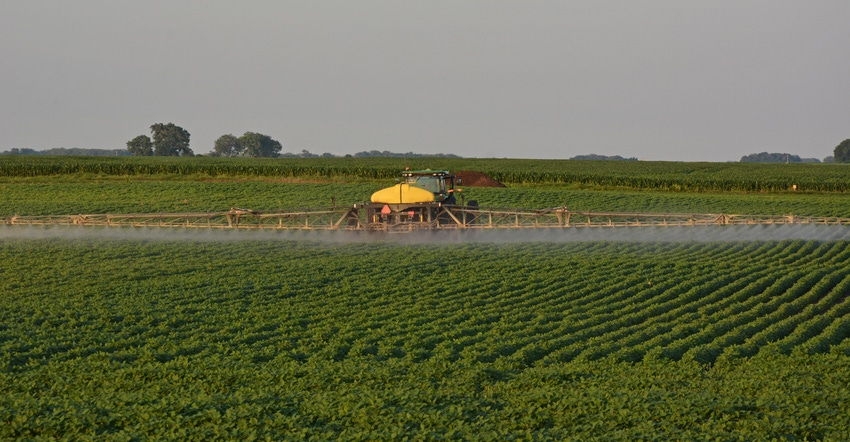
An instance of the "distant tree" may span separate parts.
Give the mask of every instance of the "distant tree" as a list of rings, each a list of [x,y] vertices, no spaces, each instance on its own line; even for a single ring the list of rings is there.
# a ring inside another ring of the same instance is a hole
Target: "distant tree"
[[[238,141],[245,150],[244,151],[247,156],[256,158],[259,157],[277,157],[282,148],[281,144],[267,135],[251,132],[246,132],[243,136],[239,137]]]
[[[184,129],[171,123],[166,124],[156,123],[151,126],[151,130],[153,137],[153,150],[155,155],[160,156],[193,156],[193,152],[189,147],[190,133]]]
[[[231,134],[221,135],[215,142],[211,156],[235,157],[240,155],[245,151],[245,147],[241,143],[239,138]]]
[[[39,153],[44,155],[65,156],[129,156],[133,154],[127,150],[113,149],[78,148],[77,147],[69,148],[59,147],[61,148],[55,148],[47,149]]]
[[[358,158],[379,157],[402,158],[463,158],[457,155],[441,153],[433,154],[419,154],[411,152],[403,153],[397,153],[386,151],[370,150],[372,151],[363,151],[355,153],[352,157]]]
[[[832,156],[827,156],[822,160],[824,164],[825,163],[834,163],[835,161],[834,157]]]
[[[786,153],[775,153],[761,152],[761,153],[746,155],[741,158],[740,162],[751,162],[774,163],[799,163],[804,161],[797,155],[793,155]]]
[[[153,145],[151,139],[146,135],[139,135],[126,143],[127,145],[127,149],[132,155],[137,156],[149,156],[153,155]]]
[[[3,154],[20,155],[29,155],[40,154],[40,152],[30,148],[13,148],[8,151],[3,152]]]
[[[846,163],[850,162],[850,139],[846,139],[834,148],[834,158],[835,162]]]
[[[594,154],[589,154],[587,155],[580,155],[569,158],[572,160],[594,160],[598,161],[602,160],[607,161],[638,161],[637,157],[632,157],[626,158],[619,155],[610,156]]]
[[[57,156],[129,156],[133,154],[127,150],[119,149],[105,149],[83,148],[69,148],[59,147],[39,151],[28,148],[14,148],[9,151],[0,152],[0,154],[38,155]]]

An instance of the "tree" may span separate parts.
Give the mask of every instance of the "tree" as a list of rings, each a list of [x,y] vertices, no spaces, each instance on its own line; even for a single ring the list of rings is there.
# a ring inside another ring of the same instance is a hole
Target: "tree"
[[[149,156],[153,155],[153,145],[151,139],[146,135],[139,135],[126,143],[127,145],[127,149],[132,155],[137,156]]]
[[[193,153],[189,146],[190,133],[184,129],[171,123],[167,124],[158,123],[151,125],[151,131],[153,135],[153,151],[156,156],[193,156]]]
[[[638,158],[635,157],[625,158],[619,155],[608,156],[604,155],[594,154],[589,154],[585,155],[580,155],[570,158],[570,160],[582,160],[605,161],[638,161]]]
[[[850,139],[846,139],[834,148],[834,161],[841,163],[846,163],[850,162]]]
[[[13,148],[9,151],[5,152],[2,152],[6,154],[19,155],[30,155],[39,154],[40,152],[30,148]]]
[[[243,136],[238,139],[239,142],[244,149],[244,152],[250,157],[277,157],[282,148],[281,144],[267,135],[251,132],[246,132]]]
[[[773,163],[799,163],[804,161],[797,155],[792,155],[788,153],[774,153],[763,152],[759,153],[751,154],[742,157],[740,162],[750,162]]]
[[[226,134],[218,138],[215,142],[213,151],[211,155],[216,156],[233,157],[241,155],[245,150],[245,148],[240,141],[240,139],[231,134]]]

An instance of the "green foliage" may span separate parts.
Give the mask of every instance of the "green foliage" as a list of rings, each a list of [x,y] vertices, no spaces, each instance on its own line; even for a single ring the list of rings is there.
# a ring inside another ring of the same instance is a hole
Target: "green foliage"
[[[246,155],[253,158],[270,158],[277,157],[282,148],[281,144],[267,135],[251,132],[246,132],[238,139],[239,145],[243,148]]]
[[[132,154],[138,156],[152,156],[154,153],[153,147],[153,143],[150,138],[146,135],[140,135],[127,142],[127,150]]]
[[[846,139],[837,145],[834,150],[834,161],[841,163],[846,163],[850,162],[850,139]]]
[[[590,160],[623,161],[639,161],[636,157],[625,158],[619,155],[608,156],[604,155],[592,154],[585,155],[580,155],[574,156],[569,159],[574,160]]]
[[[802,241],[726,243],[632,243],[407,245],[387,243],[334,244],[247,236],[241,240],[0,240],[0,409],[0,439],[232,439],[639,440],[842,440],[850,429],[850,297],[849,243]]]
[[[238,138],[231,134],[224,134],[215,141],[213,150],[210,155],[216,157],[235,157],[241,155],[245,149]]]
[[[161,156],[193,156],[193,152],[189,147],[190,133],[184,129],[171,123],[164,124],[162,123],[156,123],[151,126],[151,131],[153,135],[153,149],[154,155]]]
[[[63,230],[0,227],[0,439],[543,440],[843,440],[850,431],[850,243],[806,241],[699,243],[551,243],[414,245],[376,241],[370,234],[352,238],[325,231],[324,242],[294,241],[288,232],[203,232],[105,229],[92,236],[137,235],[137,240],[12,239],[60,235]],[[508,188],[466,188],[463,193],[485,205],[534,208],[566,205],[573,210],[792,214],[846,217],[847,172],[843,166],[441,159],[400,159],[56,158],[0,157],[0,211],[10,214],[216,211],[235,206],[267,210],[359,202],[391,182],[404,167],[483,171],[510,184]],[[792,181],[806,192],[785,192]]]
[[[3,153],[1,154],[22,155],[33,155],[40,154],[40,152],[30,148],[13,148],[8,151],[1,152]]]
[[[380,189],[381,184],[357,183],[344,185],[336,183],[294,183],[259,181],[152,181],[133,180],[129,181],[114,181],[30,182],[0,183],[3,204],[0,204],[0,216],[96,213],[147,213],[228,211],[231,207],[252,208],[259,210],[277,210],[307,207],[332,207],[334,200],[340,205],[349,205],[366,201],[372,193]]]
[[[775,163],[799,163],[805,161],[797,155],[793,155],[786,153],[774,153],[762,152],[755,154],[750,154],[742,157],[740,161],[743,162],[752,162]],[[812,160],[812,162],[819,162],[819,160]]]
[[[51,176],[86,173],[110,176],[139,176],[162,175],[191,176],[199,175],[224,178],[243,177],[288,178],[331,180],[393,180],[406,166],[415,169],[476,170],[506,184],[542,184],[601,190],[622,189],[686,192],[788,192],[796,185],[801,192],[850,192],[850,170],[838,164],[691,163],[610,161],[420,158],[255,158],[162,158],[158,157],[82,158],[32,156],[2,156],[0,160],[0,176],[13,177]]]
[[[44,215],[94,213],[132,213],[206,211],[225,211],[235,207],[270,210],[310,207],[330,207],[334,200],[340,207],[367,201],[372,193],[393,183],[392,179],[364,181],[308,182],[289,182],[285,179],[195,179],[149,180],[136,178],[130,179],[84,179],[66,178],[8,179],[0,182],[0,217],[19,215]],[[602,191],[571,189],[563,185],[512,185],[507,188],[463,188],[465,201],[476,200],[483,206],[494,207],[544,208],[566,206],[575,211],[608,211],[674,213],[779,214],[793,214],[799,216],[825,216],[850,217],[850,207],[846,204],[847,195],[840,193],[798,193],[752,194],[625,191]]]
[[[62,147],[58,148],[53,148],[37,151],[33,149],[25,148],[13,148],[8,151],[0,152],[0,155],[6,154],[21,155],[39,155],[62,156],[106,156],[110,157],[121,156],[131,156],[132,152],[115,149],[106,149],[84,148],[67,148]]]

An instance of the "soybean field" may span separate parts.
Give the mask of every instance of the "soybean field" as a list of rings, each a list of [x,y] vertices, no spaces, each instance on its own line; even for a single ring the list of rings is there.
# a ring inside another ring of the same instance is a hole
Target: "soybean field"
[[[0,226],[0,440],[845,440],[850,431],[850,238],[847,226],[722,226],[714,228],[568,229],[539,232],[427,232],[424,236],[306,232],[74,227]],[[360,159],[90,158],[1,156],[0,161],[0,216],[217,211],[238,207],[256,210],[341,206],[367,201],[371,193],[390,185],[403,167],[479,171],[505,183],[505,188],[463,188],[462,197],[484,206],[632,212],[755,214],[849,217],[850,169],[838,164],[750,164],[459,159]]]
[[[850,243],[843,241],[620,242],[553,242],[407,244],[398,240],[348,242],[292,240],[272,235],[261,238],[129,239],[2,237],[0,245],[0,438],[143,439],[549,440],[841,440],[850,430],[850,281]]]
[[[226,211],[233,207],[266,211],[310,207],[348,206],[368,201],[372,193],[395,183],[391,179],[349,183],[329,182],[284,182],[272,180],[148,180],[44,179],[35,181],[0,182],[0,217],[19,215],[59,215],[97,213],[149,213]],[[542,185],[510,185],[504,188],[462,187],[461,201],[476,200],[482,207],[541,209],[567,206],[569,210],[627,212],[755,214],[850,217],[849,196],[843,193],[790,193],[684,192],[617,190],[603,191],[571,188],[552,184]]]

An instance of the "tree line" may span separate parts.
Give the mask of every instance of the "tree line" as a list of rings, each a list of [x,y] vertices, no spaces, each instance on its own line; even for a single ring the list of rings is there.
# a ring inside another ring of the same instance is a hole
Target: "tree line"
[[[224,134],[216,140],[210,156],[219,157],[235,157],[244,156],[257,158],[266,157],[335,157],[331,154],[313,154],[306,150],[296,154],[289,153],[281,155],[282,144],[268,135],[248,131],[238,138],[232,134]],[[128,153],[137,156],[195,156],[189,145],[190,133],[183,128],[172,123],[157,123],[150,126],[152,138],[146,135],[139,135],[126,143]],[[762,153],[743,156],[740,162],[820,162],[813,158],[803,158],[785,153]],[[67,150],[63,148],[40,152],[30,149],[15,148],[10,151],[0,152],[4,154],[98,155],[111,154],[116,151],[103,151],[92,149],[75,149]],[[355,153],[354,157],[423,157],[462,158],[453,154],[429,154],[399,153],[373,150]],[[846,139],[835,147],[833,156],[825,158],[824,162],[850,163],[850,139]],[[577,156],[570,159],[636,161],[638,158],[625,158],[618,156],[607,156],[591,154]]]
[[[774,153],[762,152],[743,156],[739,162],[787,163],[817,163],[822,161],[815,158],[802,158],[797,155],[793,155],[786,153]],[[850,163],[850,139],[845,139],[834,148],[832,156],[828,156],[823,159],[823,163],[830,163],[834,162],[841,163]]]
[[[786,153],[774,153],[762,152],[748,155],[742,157],[740,162],[778,163],[802,163],[806,162],[811,163],[818,163],[822,160],[815,158],[802,158],[798,155],[794,155]]]
[[[638,161],[638,158],[634,157],[625,158],[619,155],[608,156],[604,155],[594,154],[589,154],[585,155],[579,155],[569,158],[572,160],[590,160],[599,161],[603,160],[608,161]]]
[[[7,151],[0,152],[0,154],[19,155],[34,155],[57,156],[125,156],[132,155],[128,152],[120,149],[71,148],[67,148],[62,147],[43,150],[37,150],[29,148],[13,148]]]
[[[238,137],[232,134],[226,134],[219,137],[215,142],[213,148],[209,155],[215,157],[238,157],[271,158],[277,157],[292,158],[331,158],[337,156],[329,153],[315,154],[303,149],[300,153],[289,153],[281,154],[282,147],[281,143],[267,135],[249,131]],[[138,156],[194,156],[193,152],[189,147],[190,133],[183,128],[172,123],[163,124],[158,123],[151,126],[152,137],[145,135],[140,135],[127,142],[127,149],[130,154]],[[428,157],[447,158],[462,158],[453,154],[417,154],[412,152],[400,153],[373,150],[358,152],[352,156],[357,158],[368,157],[387,157],[410,158]]]
[[[127,150],[134,155],[139,156],[195,156],[189,146],[190,134],[183,128],[172,123],[156,123],[150,127],[153,138],[144,135],[140,135],[127,142]]]
[[[150,127],[152,136],[140,135],[127,142],[127,149],[132,155],[141,156],[195,156],[189,145],[190,139],[190,133],[183,128],[172,123],[156,123]],[[280,143],[267,135],[254,132],[245,132],[240,138],[230,134],[223,135],[216,140],[212,152],[208,155],[218,157],[230,157],[245,156],[257,158],[264,157],[278,157],[282,147]]]

